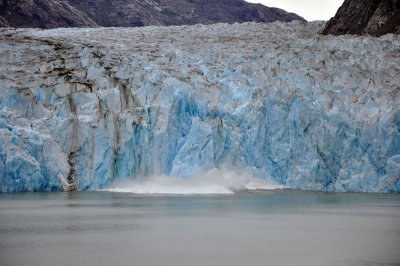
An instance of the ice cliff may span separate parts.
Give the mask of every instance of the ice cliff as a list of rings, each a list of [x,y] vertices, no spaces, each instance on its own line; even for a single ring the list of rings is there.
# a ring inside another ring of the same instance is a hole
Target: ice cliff
[[[333,191],[400,192],[400,37],[390,34],[379,38],[348,36],[320,36],[324,23],[268,23],[223,24],[170,27],[71,29],[40,30],[26,29],[0,29],[0,187],[3,192],[101,189],[121,181],[162,174],[187,178],[217,167],[235,166],[248,171],[259,178],[276,181],[291,188]]]

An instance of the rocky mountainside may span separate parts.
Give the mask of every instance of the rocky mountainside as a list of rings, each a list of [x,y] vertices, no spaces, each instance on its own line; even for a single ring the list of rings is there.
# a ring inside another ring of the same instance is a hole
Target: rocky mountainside
[[[161,25],[167,26],[174,25],[212,24],[221,22],[228,23],[253,21],[262,22],[304,20],[301,16],[279,9],[266,7],[260,4],[253,4],[240,0],[112,0],[0,0],[0,27],[31,27],[36,28],[79,27],[113,26],[118,27]]]
[[[400,33],[400,0],[346,0],[340,8],[335,16],[327,24],[322,33],[327,34],[339,35],[346,34],[369,34],[373,36],[380,36],[389,33]]]

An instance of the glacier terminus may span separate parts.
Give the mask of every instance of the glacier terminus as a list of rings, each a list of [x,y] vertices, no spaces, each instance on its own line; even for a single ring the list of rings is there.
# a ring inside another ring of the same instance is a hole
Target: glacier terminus
[[[269,24],[257,23],[131,28],[96,28],[44,30],[34,29],[0,29],[0,192],[94,190],[105,189],[117,183],[153,176],[171,176],[187,179],[216,168],[234,167],[242,169],[256,177],[296,189],[347,192],[400,192],[400,35],[388,34],[378,38],[366,36],[320,36],[325,22],[276,22]]]

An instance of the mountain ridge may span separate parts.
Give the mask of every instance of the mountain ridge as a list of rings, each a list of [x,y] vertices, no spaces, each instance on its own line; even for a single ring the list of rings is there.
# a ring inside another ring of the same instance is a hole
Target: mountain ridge
[[[119,0],[115,1],[105,0],[85,0],[81,1],[75,0],[0,0],[0,27],[33,28],[83,27],[125,27],[148,26],[152,25],[159,26],[206,24],[222,23],[263,22],[286,21],[298,20],[305,21],[305,19],[295,14],[276,8],[271,8],[258,4],[249,3],[242,0],[147,0],[143,1],[135,0]]]
[[[330,34],[335,35],[352,34],[363,35],[367,34],[378,37],[388,33],[400,34],[400,0],[346,0],[339,9],[334,17],[329,20],[322,32],[325,35]]]

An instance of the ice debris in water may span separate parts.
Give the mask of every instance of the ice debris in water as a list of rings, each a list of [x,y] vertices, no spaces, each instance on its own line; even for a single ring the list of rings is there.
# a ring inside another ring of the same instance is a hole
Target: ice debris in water
[[[137,180],[121,183],[104,190],[102,191],[129,193],[142,194],[173,194],[177,195],[196,194],[231,194],[242,191],[269,190],[283,189],[285,187],[274,182],[268,181],[252,176],[249,172],[238,169],[230,169],[223,167],[217,169],[215,168],[206,172],[200,172],[195,176],[187,179],[183,179],[178,177],[164,176],[152,176]]]
[[[271,180],[292,188],[333,191],[400,192],[400,36],[391,34],[378,38],[350,36],[322,36],[317,33],[325,26],[323,22],[299,23],[277,23],[268,24],[245,23],[229,25],[225,24],[172,27],[70,29],[39,30],[35,29],[0,29],[0,191],[92,190],[104,189],[118,183],[150,176],[172,176],[188,178],[226,164],[244,169],[260,179]]]

